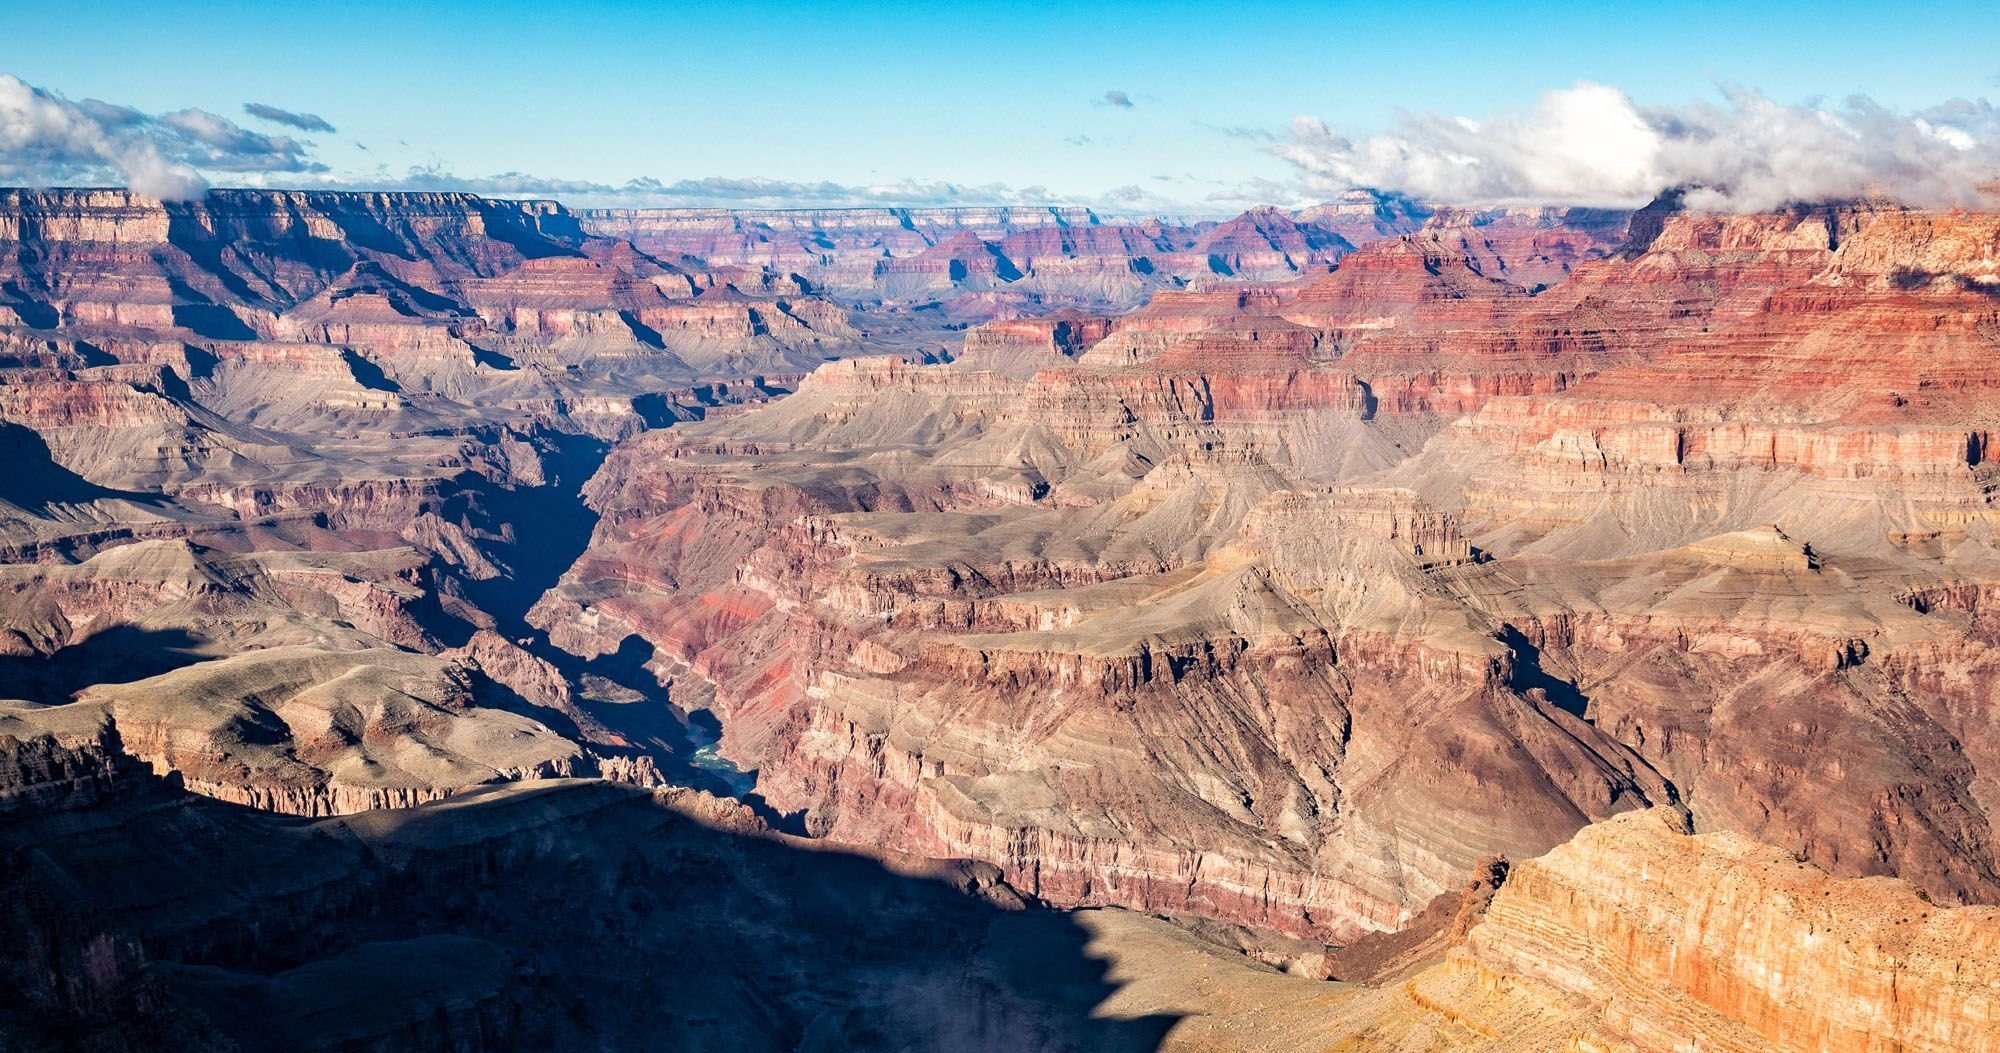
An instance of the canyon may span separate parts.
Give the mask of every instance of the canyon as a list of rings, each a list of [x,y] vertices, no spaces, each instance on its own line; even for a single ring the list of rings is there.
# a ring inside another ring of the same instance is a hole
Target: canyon
[[[1671,193],[1643,209],[1449,208],[1360,192],[1319,207],[1182,223],[1063,208],[781,210],[597,209],[459,195],[230,190],[167,203],[116,190],[0,190],[0,669],[0,853],[15,960],[0,1032],[22,1048],[802,1048],[1722,1050],[2000,1049],[2000,726],[1994,725],[2000,214],[1855,201],[1743,215],[1691,212]]]
[[[1197,913],[1333,942],[1400,925],[1487,855],[1533,856],[1628,808],[1685,803],[1698,818],[1776,843],[1840,874],[1904,876],[1944,903],[1976,901],[2000,891],[1985,817],[1993,770],[1983,716],[1992,683],[1979,598],[1994,586],[1985,437],[1996,221],[1856,208],[1759,217],[1663,216],[1643,240],[1589,242],[1569,278],[1538,293],[1497,275],[1549,236],[1527,224],[1465,227],[1452,218],[1346,256],[1331,274],[1288,285],[1173,292],[1094,328],[1066,320],[1004,339],[1043,347],[1037,371],[982,369],[997,332],[955,363],[860,358],[820,369],[788,399],[745,414],[638,436],[612,455],[587,495],[604,513],[590,548],[532,615],[568,650],[601,653],[633,633],[714,689],[724,754],[758,770],[761,794],[816,835],[986,860],[1051,902]]]

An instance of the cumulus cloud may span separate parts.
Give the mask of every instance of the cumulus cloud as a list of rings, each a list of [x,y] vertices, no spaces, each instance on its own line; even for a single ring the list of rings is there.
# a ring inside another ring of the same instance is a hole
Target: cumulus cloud
[[[179,141],[166,144],[181,157],[199,169],[236,172],[282,172],[293,173],[322,171],[326,168],[311,159],[304,144],[285,136],[268,136],[242,128],[226,118],[200,109],[186,109],[158,117],[158,129],[179,133]]]
[[[109,175],[142,193],[171,199],[199,195],[207,185],[190,166],[170,160],[152,140],[135,130],[147,120],[140,112],[90,99],[77,104],[30,85],[12,75],[0,74],[0,179],[34,183],[101,179]]]
[[[1101,104],[1124,109],[1130,109],[1135,107],[1135,103],[1126,91],[1119,90],[1107,90],[1101,98]]]
[[[1396,191],[1427,199],[1467,204],[1540,203],[1635,207],[1668,188],[1686,187],[1690,207],[1738,211],[1876,195],[1927,206],[1974,204],[1981,199],[1980,185],[2000,176],[2000,117],[1986,100],[1957,100],[1916,113],[1897,113],[1859,95],[1837,106],[1780,104],[1753,90],[1725,87],[1720,101],[1673,107],[1642,107],[1616,87],[1586,82],[1547,94],[1530,112],[1477,119],[1436,114],[1407,114],[1387,133],[1353,141],[1340,135],[1317,118],[1299,118],[1274,152],[1297,167],[1307,188],[1321,196],[1358,188]]]
[[[141,194],[172,200],[199,196],[209,187],[203,171],[309,174],[327,171],[299,141],[251,132],[218,115],[194,108],[154,116],[134,108],[91,99],[75,101],[0,73],[0,180],[37,185],[61,183],[120,183]]]
[[[289,111],[279,107],[257,102],[250,102],[244,104],[244,112],[250,116],[305,132],[335,133],[337,129],[323,118],[315,114]]]
[[[211,175],[238,186],[337,190],[454,191],[498,197],[553,198],[579,206],[662,206],[800,208],[1081,204],[1154,210],[1188,206],[1186,202],[1157,198],[1133,183],[1095,194],[1056,193],[1041,185],[975,184],[909,178],[868,184],[729,177],[666,180],[646,177],[617,182],[555,177],[518,171],[472,176],[460,175],[441,161],[409,168],[337,173],[315,158],[313,143],[245,128],[224,116],[196,108],[157,113],[94,99],[75,100],[0,73],[0,184],[53,185],[125,185],[139,193],[167,199],[195,198],[208,191]],[[318,117],[251,103],[244,108],[253,116],[306,130]],[[1078,144],[1106,145],[1112,140],[1078,135]],[[1207,186],[1187,190],[1196,201]]]

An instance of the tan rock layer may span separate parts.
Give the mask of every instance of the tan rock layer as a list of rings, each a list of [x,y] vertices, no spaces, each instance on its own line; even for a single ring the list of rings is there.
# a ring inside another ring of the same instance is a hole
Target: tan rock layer
[[[1603,1029],[1647,1050],[1800,1050],[1934,1053],[2000,1050],[2000,907],[1939,908],[1900,880],[1838,880],[1771,847],[1723,832],[1686,836],[1673,827],[1684,821],[1670,811],[1629,814],[1586,829],[1561,849],[1518,865],[1452,963],[1501,984],[1523,980],[1542,984],[1601,1008]]]

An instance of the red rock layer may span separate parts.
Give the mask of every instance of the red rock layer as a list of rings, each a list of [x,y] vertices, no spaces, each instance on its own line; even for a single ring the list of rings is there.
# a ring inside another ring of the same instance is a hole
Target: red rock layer
[[[1994,219],[1859,208],[1752,217],[1650,216],[1616,255],[1606,222],[1452,216],[1344,258],[1334,273],[1294,284],[1176,292],[1118,320],[1081,355],[1033,373],[875,363],[824,370],[784,404],[630,449],[594,488],[608,526],[542,612],[556,636],[601,651],[635,631],[712,684],[728,753],[759,769],[762,793],[833,837],[981,857],[1051,900],[1195,912],[1327,939],[1395,925],[1485,854],[1540,852],[1587,823],[1641,803],[1690,802],[1697,816],[1791,848],[1843,874],[1904,874],[1940,900],[1990,897],[2000,885],[1985,815],[2000,744],[1978,706],[2000,669],[1967,635],[1969,585],[2000,579],[1987,547],[1987,427],[1975,408],[1991,374],[1974,335],[1990,324]],[[1025,338],[1011,322],[967,341],[980,354]],[[1552,288],[1522,281],[1535,268],[1567,270]],[[1875,392],[1909,389],[1900,411]]]
[[[1994,969],[2000,965],[2000,908],[1939,908],[1902,881],[1837,880],[1770,847],[1725,833],[1684,836],[1657,813],[1635,813],[1592,827],[1545,857],[1517,865],[1448,968],[1475,971],[1488,985],[1539,984],[1583,1000],[1599,1014],[1595,1029],[1645,1050],[1978,1051],[2000,1049],[2000,997],[1994,993]]]

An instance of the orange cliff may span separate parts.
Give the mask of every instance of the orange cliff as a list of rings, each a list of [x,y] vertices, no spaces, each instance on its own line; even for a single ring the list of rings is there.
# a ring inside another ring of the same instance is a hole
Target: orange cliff
[[[1522,219],[1516,236],[1459,216],[1346,255],[1333,273],[1299,282],[1174,290],[1105,326],[1011,320],[974,329],[955,363],[860,358],[822,368],[780,404],[629,443],[590,489],[602,518],[590,551],[538,608],[538,624],[581,653],[605,653],[637,633],[713,705],[725,754],[760,772],[760,793],[837,841],[899,839],[939,855],[976,855],[1050,902],[1182,911],[1329,940],[1399,926],[1484,855],[1537,855],[1591,822],[1643,805],[1691,801],[1699,820],[1778,844],[1844,876],[1902,874],[1941,902],[1984,901],[2000,884],[1980,801],[2000,748],[1983,705],[2000,667],[1968,634],[1990,633],[1985,427],[1976,413],[1993,216],[1822,209],[1753,217],[1657,216],[1623,243],[1602,226],[1567,241],[1567,278],[1539,291],[1516,280],[1522,249],[1556,259],[1563,232]],[[1705,382],[1734,357],[1740,378],[1782,361],[1783,381],[1750,393]],[[1890,375],[1914,377],[1903,417],[1876,414],[1873,388]]]
[[[1621,1043],[1638,1050],[1807,1051],[1826,1053],[1982,1053],[2000,1049],[2000,907],[1937,907],[1906,883],[1891,879],[1837,879],[1774,848],[1727,833],[1685,834],[1678,813],[1659,810],[1628,814],[1588,828],[1553,853],[1515,866],[1485,915],[1439,973],[1471,973],[1484,990],[1547,989],[1591,1006],[1586,1032],[1614,1049]]]
[[[1288,1002],[1229,1019],[1229,1034],[1251,1036],[1276,1030],[1311,1048],[1376,1050],[1385,1053],[1686,1053],[1987,1053],[2000,1048],[2000,907],[1941,908],[1896,879],[1837,879],[1777,849],[1727,832],[1690,833],[1684,811],[1658,807],[1594,824],[1538,859],[1482,865],[1463,891],[1442,896],[1410,931],[1366,939],[1328,956],[1328,964],[1357,979],[1354,985],[1297,986]],[[1251,977],[1222,975],[1209,983],[1232,993],[1253,993]]]

